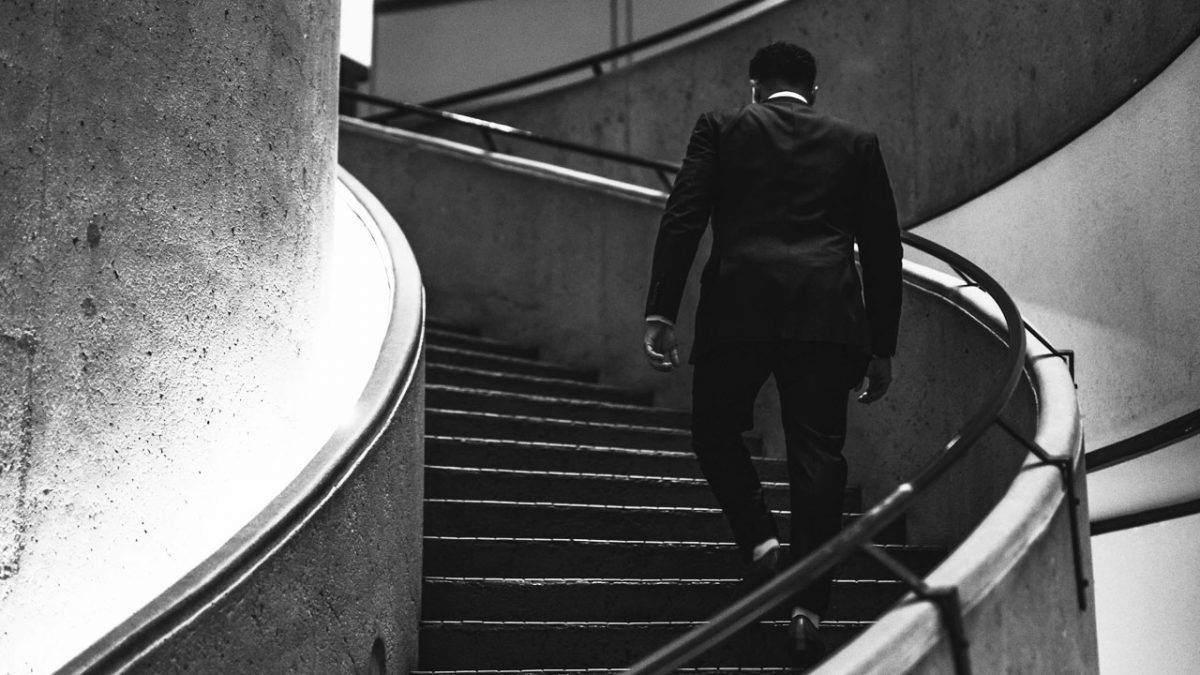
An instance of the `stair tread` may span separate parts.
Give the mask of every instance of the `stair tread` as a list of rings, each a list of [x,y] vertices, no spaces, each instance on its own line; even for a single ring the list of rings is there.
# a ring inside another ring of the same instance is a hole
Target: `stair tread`
[[[451,473],[533,477],[590,479],[620,482],[657,483],[707,487],[707,480],[700,478],[650,475],[563,471],[557,470],[523,469],[427,465],[426,470]],[[767,489],[785,490],[789,487],[786,482],[762,481],[762,488]]]
[[[539,416],[438,408],[427,408],[425,413],[452,418],[468,418],[484,420],[519,422],[526,424],[536,424],[586,428],[590,429],[639,432],[665,434],[690,439],[690,431],[678,428],[636,424],[567,419]]]
[[[528,358],[537,358],[537,348],[527,347],[516,343],[498,339],[426,326],[426,332],[427,344],[441,346],[453,346],[468,345],[476,351],[489,351]]]
[[[569,365],[543,359],[485,351],[458,346],[426,344],[426,358],[429,363],[474,368],[499,372],[525,374],[548,377],[555,377],[572,381],[587,382],[595,382],[599,376],[594,369],[579,368]]]
[[[533,404],[544,403],[554,403],[615,410],[657,412],[668,414],[690,415],[688,411],[646,405],[615,403],[615,402],[559,396],[549,396],[526,393],[502,391],[437,383],[425,386],[427,390],[452,392],[519,400]]]

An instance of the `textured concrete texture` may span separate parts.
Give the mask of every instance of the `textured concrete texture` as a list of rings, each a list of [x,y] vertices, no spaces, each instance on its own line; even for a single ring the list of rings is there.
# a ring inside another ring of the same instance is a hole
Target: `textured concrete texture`
[[[980,198],[919,228],[920,233],[959,251],[991,270],[1019,301],[1028,317],[1058,346],[1076,350],[1079,393],[1090,448],[1098,447],[1147,429],[1200,406],[1200,347],[1195,338],[1200,332],[1196,279],[1200,279],[1200,197],[1195,188],[1200,182],[1200,119],[1194,109],[1200,94],[1200,46],[1194,45],[1124,106],[1056,154]]]
[[[335,287],[344,304],[336,343],[352,352],[336,359],[339,376],[328,386],[353,390],[349,399],[325,402],[345,412],[336,419],[337,428],[317,442],[293,448],[307,463],[262,511],[202,563],[72,661],[61,672],[214,673],[407,673],[416,663],[423,552],[424,441],[423,290],[419,271],[403,234],[378,203],[351,176],[339,175],[335,245],[338,261]],[[345,270],[352,261],[359,269]]]
[[[1195,573],[1200,556],[1200,514],[1165,522],[1098,536],[1093,539],[1101,662],[1105,673],[1132,673],[1145,672],[1166,675],[1191,675],[1200,661],[1200,643],[1193,638],[1200,629],[1200,577]]]
[[[431,314],[444,320],[483,327],[488,335],[536,348],[544,358],[598,371],[603,382],[655,392],[656,404],[689,410],[691,369],[687,366],[668,376],[649,369],[641,349],[645,292],[662,194],[604,191],[601,184],[547,167],[511,163],[503,158],[377,126],[343,120],[339,150],[342,162],[372,190],[402,225],[425,272]],[[935,294],[912,287],[906,294],[896,383],[888,398],[870,407],[852,404],[854,430],[847,444],[853,482],[863,485],[867,502],[873,504],[939,452],[994,385],[1005,349],[965,311]],[[1000,434],[988,432],[978,462],[955,469],[954,478],[928,495],[909,522],[915,541],[922,543],[957,543],[997,500],[1025,454]],[[758,428],[771,456],[783,455],[774,386],[767,384],[759,401]],[[1034,404],[1029,388],[1024,386],[1009,411],[1014,424],[1031,431]],[[693,283],[686,294],[677,331],[687,350],[698,285]]]
[[[1008,1],[923,0],[848,2],[836,0],[797,0],[687,46],[642,61],[617,73],[509,104],[477,110],[479,116],[545,134],[655,158],[678,162],[697,116],[706,109],[740,105],[748,100],[747,64],[756,49],[776,39],[806,44],[818,58],[819,106],[833,114],[879,131],[904,223],[919,222],[981,192],[1022,169],[1108,113],[1200,32],[1200,5],[1187,0],[1148,3],[1137,0]],[[621,167],[519,144],[521,154],[649,185],[658,185],[653,175],[639,175]]]
[[[0,528],[0,648],[6,672],[43,672],[65,661],[211,553],[277,493],[307,458],[296,450],[315,418],[302,399],[317,349],[310,330],[323,316],[319,299],[332,203],[335,135],[336,9],[327,3],[264,0],[242,3],[113,1],[105,2],[0,2],[0,158],[0,353],[4,354],[1,434],[4,523]]]

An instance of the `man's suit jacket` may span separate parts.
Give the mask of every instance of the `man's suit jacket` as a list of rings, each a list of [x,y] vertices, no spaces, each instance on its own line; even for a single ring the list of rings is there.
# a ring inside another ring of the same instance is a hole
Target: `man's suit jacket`
[[[895,353],[901,302],[901,246],[893,196],[876,135],[819,112],[798,99],[782,97],[736,109],[703,114],[694,127],[683,164],[661,220],[645,313],[675,320],[688,274],[700,240],[711,218],[713,230],[712,253],[702,272],[692,362],[723,342],[781,340],[827,341],[851,345],[864,355],[891,356]],[[863,280],[855,269],[853,247],[857,242]]]

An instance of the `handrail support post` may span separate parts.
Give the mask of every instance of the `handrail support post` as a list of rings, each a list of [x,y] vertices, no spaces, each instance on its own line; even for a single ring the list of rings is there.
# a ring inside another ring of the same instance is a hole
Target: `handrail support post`
[[[1081,502],[1076,491],[1076,472],[1074,464],[1070,457],[1053,457],[1037,443],[1023,436],[1002,417],[998,416],[994,422],[1008,434],[1024,446],[1044,463],[1057,467],[1063,479],[1067,498],[1067,507],[1072,546],[1079,609],[1085,613],[1088,609],[1087,592],[1090,582],[1083,569],[1082,536],[1078,512]]]
[[[869,542],[861,546],[864,551],[898,577],[919,599],[931,602],[936,606],[948,632],[952,656],[955,666],[955,675],[971,675],[969,648],[957,587],[932,587],[893,557]]]

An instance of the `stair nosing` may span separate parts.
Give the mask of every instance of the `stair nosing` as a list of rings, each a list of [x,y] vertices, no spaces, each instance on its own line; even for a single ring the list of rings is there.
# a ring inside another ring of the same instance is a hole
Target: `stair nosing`
[[[540,441],[502,438],[488,438],[431,434],[426,434],[426,441],[445,442],[479,445],[504,445],[518,447],[527,446],[565,451],[596,452],[608,454],[629,454],[645,456],[656,456],[669,459],[695,459],[695,455],[690,451],[646,448],[635,448],[620,446],[610,446],[591,444],[579,444],[554,441]],[[770,464],[786,465],[786,460],[781,458],[755,456],[752,461]]]
[[[695,586],[720,586],[735,585],[743,581],[739,577],[680,577],[676,578],[598,577],[515,577],[430,575],[423,578],[424,582],[440,584],[459,583],[483,583],[496,585],[527,586],[531,585],[554,586],[587,585],[632,586],[678,586],[682,585]],[[894,579],[835,579],[833,583],[839,585],[875,585],[904,586],[904,582]]]
[[[677,436],[691,436],[690,431],[674,427],[659,427],[655,426],[585,420],[578,420],[494,412],[465,410],[450,408],[438,408],[426,407],[426,414],[431,413],[454,417],[468,417],[482,419],[502,419],[508,421],[516,421],[534,424],[548,424],[561,426],[578,427],[600,430],[622,431],[667,434]]]
[[[531,543],[588,544],[608,545],[612,544],[649,547],[700,548],[735,549],[737,545],[732,542],[716,541],[663,540],[631,539],[633,540],[551,537],[465,536],[446,535],[423,535],[423,541],[463,541]],[[885,551],[930,552],[944,552],[945,548],[935,545],[882,543],[872,545]]]
[[[574,509],[579,510],[632,512],[675,513],[682,515],[718,515],[722,513],[721,508],[677,505],[638,505],[595,503],[557,502],[518,500],[480,499],[434,497],[427,497],[423,501],[430,504],[466,505],[482,507],[487,506],[498,506],[524,508],[544,508],[558,510]],[[790,515],[790,509],[769,509],[772,516],[785,517]],[[843,516],[853,518],[860,518],[867,512],[857,511],[844,511]]]
[[[575,398],[563,396],[551,396],[521,392],[514,392],[448,384],[433,383],[426,385],[426,389],[433,389],[456,393],[486,395],[525,400],[531,403],[555,403],[583,407],[591,407],[618,411],[657,412],[675,414],[690,414],[690,412],[676,409],[647,405],[631,404],[600,400]]]
[[[562,378],[511,372],[490,370],[435,362],[427,362],[426,369],[445,370],[462,374],[479,375],[540,383],[569,384],[582,388],[593,389],[636,397],[645,393],[626,388],[597,382],[591,382]]]
[[[426,348],[427,354],[431,351],[451,355],[466,355],[479,357],[500,362],[527,366],[532,365],[576,373],[580,375],[592,376],[596,375],[595,369],[580,368],[559,362],[539,358],[518,356],[514,355],[475,350],[467,348],[433,344],[428,344]]]
[[[535,621],[459,619],[457,620],[421,620],[420,625],[433,627],[446,626],[474,626],[551,629],[556,628],[570,629],[575,628],[600,627],[643,628],[696,626],[706,624],[708,619],[690,620],[646,621]],[[863,620],[822,620],[822,626],[850,628],[870,627],[875,621]],[[786,626],[790,621],[766,619],[758,622],[765,625]]]
[[[604,480],[641,483],[651,482],[662,483],[672,483],[691,486],[708,486],[708,481],[703,478],[633,474],[616,474],[604,473],[502,468],[488,467],[466,467],[426,464],[426,470],[444,471],[464,473],[493,474],[503,474],[515,476],[565,478]],[[762,488],[771,489],[786,489],[789,483],[776,481],[761,481]]]

